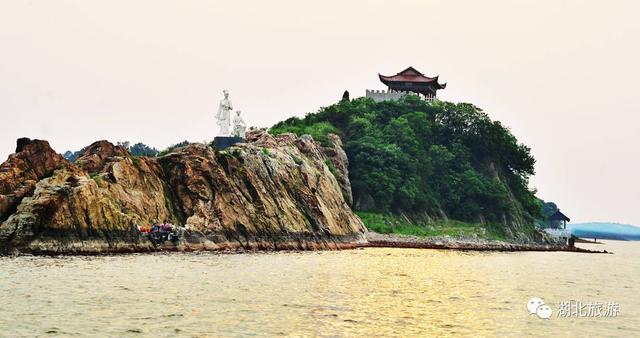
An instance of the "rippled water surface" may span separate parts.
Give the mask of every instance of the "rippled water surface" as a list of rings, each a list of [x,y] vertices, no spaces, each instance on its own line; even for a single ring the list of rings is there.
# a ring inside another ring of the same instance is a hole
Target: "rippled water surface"
[[[615,251],[614,256],[570,253],[468,253],[456,251],[397,249],[370,249],[324,252],[234,254],[193,253],[151,254],[99,257],[34,257],[0,258],[0,336],[131,336],[305,336],[455,336],[613,336],[628,337],[640,335],[640,297],[638,291],[640,275],[640,242],[609,242],[593,247]],[[559,302],[570,300],[589,302],[618,302],[620,311],[616,318],[564,318],[556,316]],[[553,317],[545,321],[527,313],[526,301],[533,296],[541,297],[554,309]]]

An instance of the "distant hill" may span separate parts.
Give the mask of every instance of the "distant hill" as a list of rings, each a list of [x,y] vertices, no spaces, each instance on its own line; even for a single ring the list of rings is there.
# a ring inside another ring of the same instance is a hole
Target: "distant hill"
[[[588,223],[567,224],[567,228],[576,236],[586,238],[610,239],[621,240],[640,240],[640,227],[632,225],[615,223],[601,222],[592,222]]]

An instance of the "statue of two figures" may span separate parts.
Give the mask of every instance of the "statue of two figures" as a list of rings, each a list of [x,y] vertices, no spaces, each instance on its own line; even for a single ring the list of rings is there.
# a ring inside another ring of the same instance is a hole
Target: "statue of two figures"
[[[240,114],[241,112],[238,110],[231,121],[231,113],[233,109],[231,101],[229,98],[229,93],[227,90],[223,90],[224,98],[220,102],[218,110],[216,117],[218,126],[220,126],[219,136],[231,136],[245,138],[246,126]],[[230,131],[231,122],[233,124],[233,128],[231,132]]]

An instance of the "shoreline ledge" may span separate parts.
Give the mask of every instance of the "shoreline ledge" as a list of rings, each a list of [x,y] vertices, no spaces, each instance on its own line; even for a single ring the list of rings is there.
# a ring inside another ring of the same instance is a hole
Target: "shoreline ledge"
[[[582,248],[559,244],[514,243],[477,239],[459,239],[448,237],[420,237],[407,235],[389,234],[382,234],[370,231],[365,234],[367,241],[358,247],[397,248],[432,249],[457,250],[466,251],[491,251],[514,252],[526,251],[567,252],[592,253],[613,254],[605,250],[601,251]]]
[[[188,239],[184,239],[176,244],[168,242],[159,245],[155,245],[147,239],[141,238],[134,242],[116,241],[108,242],[100,240],[38,240],[31,242],[29,246],[18,250],[0,250],[0,256],[18,256],[22,255],[43,256],[101,256],[154,253],[189,252],[247,253],[258,252],[267,252],[290,251],[300,252],[305,251],[330,251],[356,249],[365,242],[363,234],[340,236],[312,236],[301,234],[272,238],[262,237],[223,239],[212,236],[207,237],[201,234],[189,234]]]
[[[513,243],[498,241],[468,238],[464,239],[448,237],[422,237],[394,234],[382,234],[369,231],[362,237],[358,236],[302,238],[284,238],[267,240],[254,238],[246,241],[236,241],[214,242],[204,239],[193,242],[183,242],[178,245],[166,244],[154,247],[147,240],[136,243],[102,243],[98,241],[77,241],[67,242],[65,246],[60,247],[60,243],[55,241],[37,242],[35,246],[26,251],[0,254],[0,256],[18,256],[22,255],[41,256],[104,256],[137,254],[210,252],[224,254],[287,252],[351,250],[370,248],[425,249],[467,251],[520,252],[568,252],[602,254],[614,254],[606,250],[599,251],[557,244]]]

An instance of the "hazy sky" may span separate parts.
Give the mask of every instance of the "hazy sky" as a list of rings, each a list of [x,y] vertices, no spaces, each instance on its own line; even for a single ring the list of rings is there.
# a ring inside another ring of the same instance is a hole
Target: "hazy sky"
[[[98,139],[140,141],[159,148],[184,140],[197,141],[213,139],[217,130],[213,116],[224,88],[229,89],[235,108],[242,110],[247,124],[265,127],[293,115],[301,115],[336,102],[347,88],[353,97],[364,95],[365,89],[384,89],[376,74],[392,75],[411,65],[430,76],[438,75],[449,84],[438,96],[444,100],[472,102],[511,128],[519,140],[531,147],[537,163],[532,185],[543,199],[555,201],[575,221],[608,220],[640,224],[640,182],[639,178],[640,102],[638,96],[640,73],[640,4],[636,1],[422,1],[277,1],[113,1],[40,1],[0,0],[0,162],[14,151],[17,137],[46,138],[57,151],[78,150]]]

